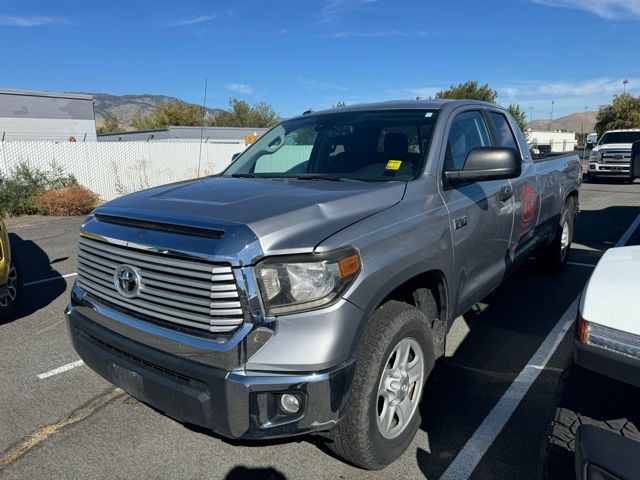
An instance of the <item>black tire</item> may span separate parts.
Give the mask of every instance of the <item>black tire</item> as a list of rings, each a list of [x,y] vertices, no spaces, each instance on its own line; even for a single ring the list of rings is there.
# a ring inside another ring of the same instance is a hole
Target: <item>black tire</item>
[[[640,442],[638,401],[640,402],[639,390],[631,386],[580,367],[571,360],[562,374],[556,392],[554,416],[549,425],[541,456],[542,464],[541,479],[546,480],[575,479],[575,440],[578,427],[584,424],[593,425]]]
[[[10,267],[10,276],[14,271],[16,276],[15,281],[11,281],[12,286],[15,290],[15,297],[5,305],[5,298],[0,300],[0,323],[9,320],[12,316],[17,308],[21,298],[23,285],[21,270],[15,258],[12,260]],[[10,299],[7,295],[6,300]]]
[[[378,394],[377,390],[383,370],[396,345],[402,340],[408,338],[416,340],[422,349],[424,360],[424,379],[428,378],[434,364],[433,347],[429,321],[421,311],[411,305],[397,301],[388,301],[376,310],[367,323],[355,356],[356,362],[355,372],[345,416],[338,424],[334,432],[334,440],[328,446],[337,455],[348,462],[359,467],[370,470],[376,470],[384,468],[403,454],[412,442],[421,423],[420,408],[416,409],[404,430],[394,440],[388,440],[381,435],[377,423]]]
[[[558,273],[565,269],[570,255],[570,249],[574,234],[576,211],[576,206],[574,201],[571,197],[567,201],[563,209],[553,238],[551,243],[539,249],[536,253],[536,260],[539,267],[544,271],[552,273]],[[568,245],[564,249],[562,243],[563,227],[566,222],[568,229]]]

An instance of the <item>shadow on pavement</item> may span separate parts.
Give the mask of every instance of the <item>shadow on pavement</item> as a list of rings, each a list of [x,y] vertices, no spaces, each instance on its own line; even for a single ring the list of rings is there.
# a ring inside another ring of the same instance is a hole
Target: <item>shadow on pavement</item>
[[[34,242],[30,240],[24,240],[18,235],[14,233],[9,233],[12,252],[12,257],[18,266],[24,284],[20,303],[13,317],[9,322],[24,318],[45,307],[66,291],[66,281],[58,272],[51,267],[52,263],[46,253]],[[44,279],[52,280],[44,283],[31,284],[31,282],[38,281]]]
[[[286,480],[286,476],[274,468],[252,468],[244,466],[236,466],[226,475],[225,480]]]
[[[640,207],[624,206],[613,206],[598,210],[584,210],[579,212],[576,223],[575,236],[575,241],[583,245],[593,249],[602,250],[613,247],[631,224],[640,213]]]

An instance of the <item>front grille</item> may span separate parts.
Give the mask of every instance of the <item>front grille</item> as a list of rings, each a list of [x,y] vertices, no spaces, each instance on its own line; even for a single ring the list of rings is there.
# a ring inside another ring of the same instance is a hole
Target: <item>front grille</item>
[[[243,323],[243,313],[235,280],[231,267],[169,256],[111,244],[81,236],[79,244],[78,261],[78,285],[97,299],[115,305],[137,317],[156,320],[160,323],[215,333],[226,333],[234,331]],[[141,287],[136,298],[127,298],[120,294],[116,287],[116,270],[123,265],[134,267],[140,275]]]
[[[602,152],[602,163],[613,164],[626,164],[630,163],[631,155],[631,150],[606,150]]]

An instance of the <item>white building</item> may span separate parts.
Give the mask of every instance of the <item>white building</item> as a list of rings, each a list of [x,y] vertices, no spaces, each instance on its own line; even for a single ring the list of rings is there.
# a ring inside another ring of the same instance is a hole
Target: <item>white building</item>
[[[98,141],[105,142],[150,141],[158,142],[156,141],[173,142],[177,141],[194,142],[213,143],[251,143],[251,137],[256,138],[265,133],[269,129],[265,128],[220,127],[179,126],[170,126],[166,128],[149,130],[99,134]]]
[[[574,151],[576,144],[577,146],[576,134],[572,132],[540,131],[529,131],[528,141],[531,146],[538,149],[542,152],[546,151],[551,152],[565,152]]]
[[[4,89],[0,89],[0,141],[21,141],[28,140],[33,141],[80,142],[97,140],[94,113],[93,97],[89,95]]]

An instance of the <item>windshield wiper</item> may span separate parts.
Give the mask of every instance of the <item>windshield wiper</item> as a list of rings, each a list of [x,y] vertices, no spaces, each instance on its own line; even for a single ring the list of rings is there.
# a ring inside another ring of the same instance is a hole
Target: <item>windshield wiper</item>
[[[317,180],[338,181],[343,181],[346,179],[339,177],[332,176],[318,175],[308,175],[304,176],[299,176],[295,177],[296,179],[301,180]]]
[[[235,173],[231,175],[231,177],[236,178],[255,178],[255,175],[246,173]]]

